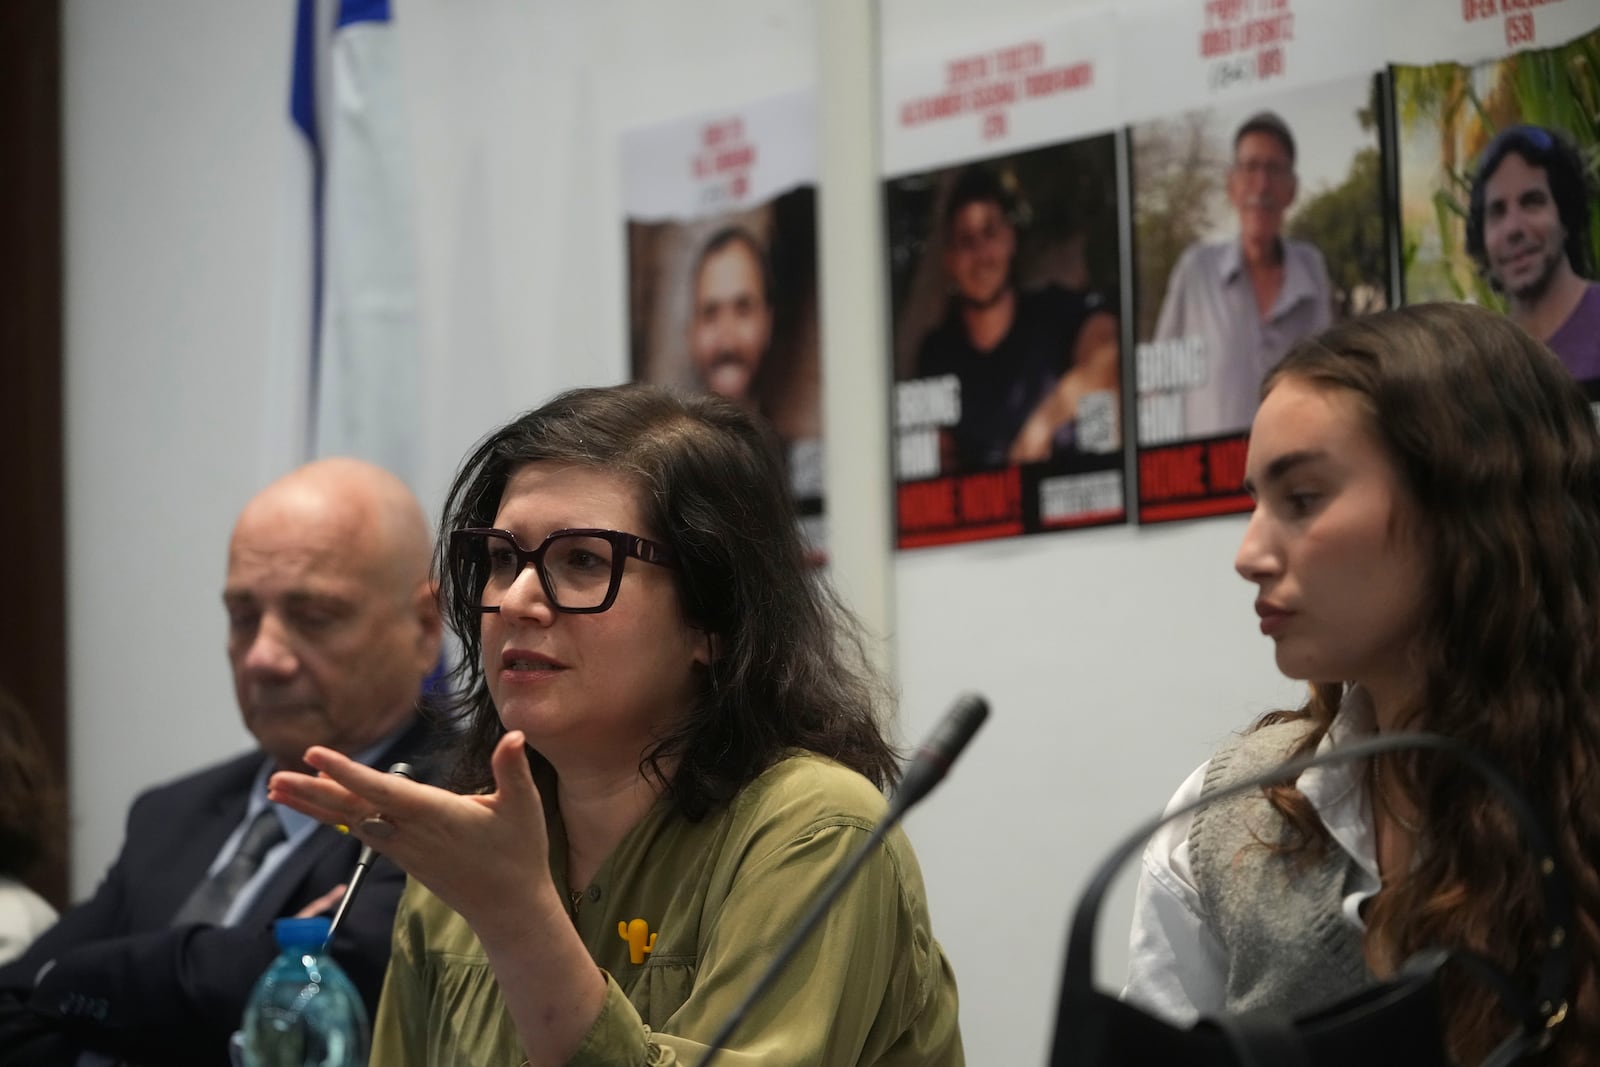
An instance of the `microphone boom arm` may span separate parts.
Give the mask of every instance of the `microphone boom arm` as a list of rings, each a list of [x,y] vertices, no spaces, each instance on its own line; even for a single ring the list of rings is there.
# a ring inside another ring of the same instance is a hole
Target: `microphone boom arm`
[[[374,851],[371,845],[364,844],[359,854],[356,866],[330,923],[328,933],[321,950],[325,951],[332,942],[334,934],[363,883],[374,856]],[[387,773],[398,775],[409,780],[415,780],[415,770],[409,763],[399,762],[393,764],[387,769]]]
[[[835,874],[769,964],[711,1040],[699,1067],[708,1067],[750,1009],[786,965],[850,881],[905,813],[934,787],[989,714],[988,702],[973,693],[960,696],[925,744],[920,747],[883,819],[875,826],[867,840]]]

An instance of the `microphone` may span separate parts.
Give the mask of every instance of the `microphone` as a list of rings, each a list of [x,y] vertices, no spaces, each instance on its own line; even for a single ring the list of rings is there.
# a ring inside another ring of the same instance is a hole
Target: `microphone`
[[[363,845],[354,870],[330,924],[328,933],[323,944],[324,951],[332,942],[334,934],[363,882],[374,856],[374,851],[371,845]],[[404,762],[396,762],[387,769],[387,773],[396,775],[414,781],[417,775],[411,764]]]
[[[981,695],[967,692],[958,697],[934,731],[918,749],[904,775],[891,804],[889,822],[896,820],[928,794],[946,775],[951,765],[989,715],[989,705]]]
[[[709,1043],[705,1056],[700,1060],[699,1067],[708,1067],[751,1007],[781,971],[866,860],[910,808],[926,796],[944,778],[953,762],[990,714],[986,699],[970,692],[957,698],[937,727],[916,751],[884,816],[860,848],[833,877],[782,947]]]

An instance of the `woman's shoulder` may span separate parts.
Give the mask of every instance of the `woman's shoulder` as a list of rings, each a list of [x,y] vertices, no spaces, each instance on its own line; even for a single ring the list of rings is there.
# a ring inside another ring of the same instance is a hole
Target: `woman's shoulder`
[[[829,758],[804,750],[791,750],[744,787],[734,799],[731,812],[737,820],[765,822],[776,820],[798,826],[829,821],[858,823],[870,829],[888,810],[884,794],[861,774]]]
[[[1209,793],[1232,783],[1267,771],[1288,759],[1313,726],[1309,719],[1295,718],[1260,723],[1232,736],[1214,751],[1207,764],[1204,779],[1204,791]]]
[[[727,854],[739,857],[739,866],[789,862],[778,858],[800,855],[828,856],[841,861],[867,840],[889,810],[884,794],[861,774],[829,758],[807,751],[790,751],[744,788],[734,799],[727,812]],[[886,833],[870,864],[887,879],[883,884],[896,886],[902,905],[920,912],[924,895],[920,869],[908,838],[899,826]]]

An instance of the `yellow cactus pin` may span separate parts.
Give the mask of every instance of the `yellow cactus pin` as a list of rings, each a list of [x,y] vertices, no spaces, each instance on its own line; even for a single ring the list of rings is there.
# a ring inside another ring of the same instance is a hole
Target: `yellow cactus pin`
[[[648,922],[640,917],[627,922],[618,921],[618,936],[629,944],[630,962],[636,965],[644,963],[646,954],[652,953],[658,934],[650,932]]]

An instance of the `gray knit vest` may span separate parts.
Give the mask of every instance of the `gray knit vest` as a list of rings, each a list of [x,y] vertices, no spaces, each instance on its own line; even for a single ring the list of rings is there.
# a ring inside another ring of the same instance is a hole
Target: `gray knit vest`
[[[1221,942],[1227,961],[1225,1004],[1230,1014],[1266,1010],[1298,1016],[1328,1005],[1374,982],[1363,957],[1360,933],[1342,916],[1342,901],[1359,869],[1353,859],[1335,845],[1317,856],[1303,851],[1282,854],[1260,844],[1277,845],[1290,838],[1290,827],[1259,790],[1204,806],[1194,816],[1189,836],[1192,871],[1210,927]],[[1202,796],[1270,769],[1282,761],[1309,728],[1305,721],[1276,724],[1233,739],[1212,757],[1204,780]]]

